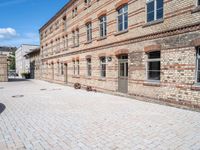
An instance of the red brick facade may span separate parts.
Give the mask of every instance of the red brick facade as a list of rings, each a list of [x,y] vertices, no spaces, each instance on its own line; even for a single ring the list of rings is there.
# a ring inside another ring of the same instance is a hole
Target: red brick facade
[[[163,102],[198,108],[200,108],[200,97],[199,86],[196,80],[197,73],[196,54],[196,50],[199,45],[200,33],[200,12],[193,12],[198,8],[196,5],[196,0],[183,0],[182,2],[175,0],[164,0],[163,10],[163,19],[156,20],[152,22],[147,22],[146,0],[92,0],[90,4],[85,4],[83,0],[71,0],[68,4],[61,9],[51,20],[40,29],[42,53],[42,76],[43,80],[70,85],[78,82],[83,86],[91,86],[97,90],[116,94],[120,93],[119,89],[120,83],[119,70],[120,56],[124,56],[128,55],[128,73],[127,82],[128,90],[125,95],[141,97],[144,99],[155,99]],[[152,82],[148,80],[147,73],[148,53],[156,51],[160,51],[160,77],[159,82]],[[128,3],[128,29],[119,32],[117,29],[118,21],[118,9],[121,8]],[[107,27],[107,35],[104,37],[100,37],[99,17],[106,15]],[[87,37],[86,23],[92,22],[92,41],[88,42]],[[101,74],[102,68],[100,58],[106,57],[106,77],[102,79]],[[91,58],[91,66],[92,76],[87,76],[88,66],[87,59]],[[77,7],[77,14],[72,17],[72,13]],[[71,33],[76,30],[78,35]],[[74,41],[79,43],[74,46]],[[55,26],[58,21],[59,27]]]

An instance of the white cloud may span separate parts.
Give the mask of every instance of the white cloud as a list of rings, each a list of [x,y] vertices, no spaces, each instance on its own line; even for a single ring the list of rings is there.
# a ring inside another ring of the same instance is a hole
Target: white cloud
[[[0,28],[0,39],[4,39],[2,40],[6,39],[10,39],[13,38],[17,36],[17,33],[15,29],[11,28]]]
[[[23,33],[19,34],[13,29],[14,30],[9,30],[9,33],[8,30],[2,30],[0,27],[0,46],[15,46],[17,47],[21,45],[22,44],[32,44],[39,45],[40,41],[39,40],[39,33],[32,32],[31,34],[31,32],[27,33]],[[5,32],[6,34],[7,37],[5,37]],[[3,37],[5,38],[2,38]]]

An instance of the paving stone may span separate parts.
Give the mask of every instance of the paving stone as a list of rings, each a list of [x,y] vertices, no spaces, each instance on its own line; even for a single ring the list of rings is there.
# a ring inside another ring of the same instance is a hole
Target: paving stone
[[[138,101],[136,100],[99,93],[87,92],[83,90],[75,90],[69,87],[48,83],[43,81],[31,80],[24,82],[16,82],[0,83],[5,88],[0,90],[0,103],[4,104],[6,108],[0,115],[0,150],[15,149],[37,150],[35,149],[56,150],[112,150],[159,149],[165,150],[172,149],[185,149],[200,150],[200,113],[149,103]],[[12,95],[24,95],[24,97],[16,99],[11,98]],[[50,89],[62,89],[53,91],[49,90],[43,91],[39,91],[43,88]]]

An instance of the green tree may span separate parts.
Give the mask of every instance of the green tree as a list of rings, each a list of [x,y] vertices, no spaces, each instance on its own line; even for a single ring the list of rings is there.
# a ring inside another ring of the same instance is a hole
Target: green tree
[[[9,70],[15,70],[16,69],[15,60],[15,52],[11,52],[13,53],[8,57],[9,62],[10,62],[9,66]]]

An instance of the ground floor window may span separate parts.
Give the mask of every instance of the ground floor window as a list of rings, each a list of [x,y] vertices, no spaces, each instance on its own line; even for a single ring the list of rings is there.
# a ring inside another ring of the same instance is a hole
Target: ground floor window
[[[106,57],[101,57],[100,60],[100,75],[102,78],[106,77]]]
[[[80,64],[79,60],[73,60],[73,74],[76,75],[80,75]]]
[[[77,62],[77,75],[80,75],[80,63],[78,59]]]
[[[87,75],[90,76],[92,75],[91,70],[91,58],[88,58],[87,61]]]
[[[65,64],[61,63],[61,75],[64,75],[64,65]]]
[[[74,59],[73,64],[73,73],[75,76],[76,72],[76,64],[74,63],[76,63]]]
[[[198,47],[197,50],[197,83],[200,83],[200,47]]]
[[[151,81],[159,81],[160,79],[160,51],[155,51],[157,52],[150,52],[148,53],[147,68],[147,79]]]

